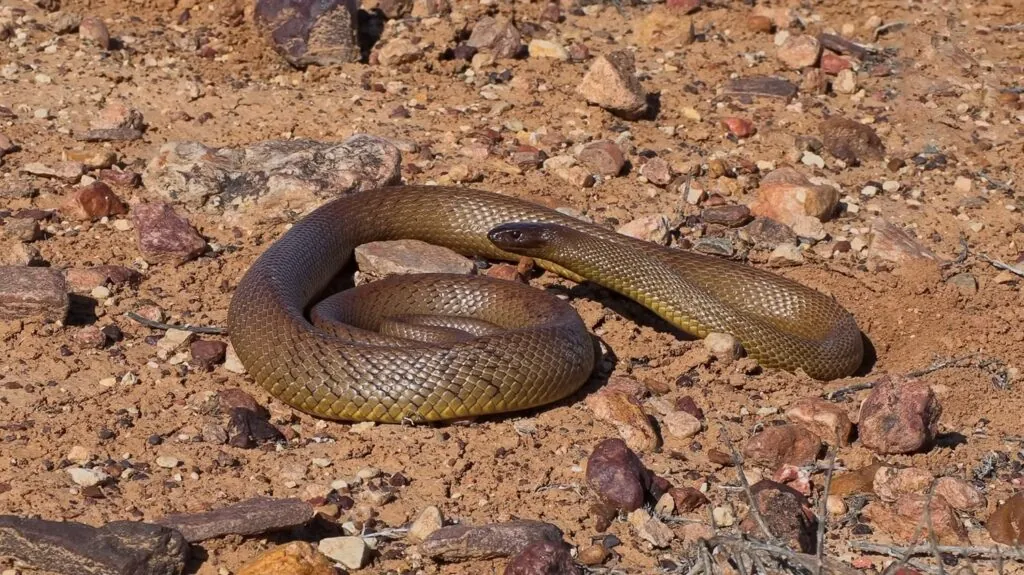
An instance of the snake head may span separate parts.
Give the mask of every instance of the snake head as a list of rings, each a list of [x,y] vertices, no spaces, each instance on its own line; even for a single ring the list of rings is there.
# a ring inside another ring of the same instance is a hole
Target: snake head
[[[488,232],[488,238],[497,248],[510,252],[527,256],[540,256],[555,245],[558,235],[559,226],[548,224],[536,223],[517,222],[498,225]]]

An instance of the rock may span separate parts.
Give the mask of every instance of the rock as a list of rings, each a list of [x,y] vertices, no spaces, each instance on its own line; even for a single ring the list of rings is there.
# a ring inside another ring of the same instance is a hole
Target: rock
[[[640,402],[636,398],[624,393],[613,390],[605,389],[589,396],[585,400],[585,404],[591,411],[596,419],[606,421],[614,425],[630,449],[641,452],[651,452],[658,446],[658,436]]]
[[[703,3],[703,0],[667,0],[666,5],[668,8],[676,12],[687,14],[694,12],[700,9]]]
[[[740,96],[762,96],[790,100],[797,95],[797,87],[791,82],[783,78],[759,76],[732,79],[725,83],[724,91],[726,94]]]
[[[756,134],[757,130],[753,122],[746,119],[735,117],[727,117],[722,120],[722,123],[730,133],[738,138],[746,138]]]
[[[575,564],[567,546],[563,543],[544,540],[539,540],[529,544],[509,561],[504,571],[504,575],[580,575],[581,571]]]
[[[141,138],[145,128],[144,116],[139,110],[132,108],[122,101],[110,101],[91,123],[88,129],[75,134],[76,139],[89,142],[110,141],[129,141]]]
[[[65,271],[66,282],[69,290],[75,293],[88,293],[97,287],[104,286],[111,287],[125,285],[137,285],[141,278],[141,274],[135,270],[126,267],[114,265],[102,265],[85,268],[71,268]]]
[[[939,262],[938,256],[924,246],[909,232],[882,218],[875,218],[871,223],[871,239],[869,247],[870,254],[884,260],[896,263],[913,262]]]
[[[638,119],[648,112],[647,95],[636,75],[634,56],[630,51],[620,50],[596,57],[576,91],[590,103],[599,106],[626,119]]]
[[[0,266],[0,319],[37,319],[53,322],[64,322],[69,309],[69,302],[66,281],[62,272],[54,268],[10,266]]]
[[[777,58],[790,68],[796,70],[813,67],[817,63],[821,53],[821,45],[816,37],[804,34],[806,35],[790,35],[777,50]]]
[[[264,552],[238,570],[235,575],[335,575],[336,572],[331,561],[310,544],[303,541],[294,541]]]
[[[82,327],[74,336],[75,342],[80,349],[100,349],[106,346],[109,340],[106,334],[97,326],[93,325]]]
[[[924,525],[924,514],[926,507],[927,495],[908,494],[901,497],[891,508],[881,503],[869,503],[862,511],[862,516],[870,523],[900,541],[901,544],[912,545],[927,542],[928,536],[926,529],[921,529],[915,540],[915,532],[918,524]],[[967,534],[954,509],[940,495],[932,496],[931,505],[927,506],[930,511],[931,521],[938,545],[961,545],[967,541]]]
[[[934,476],[926,470],[917,468],[898,468],[885,466],[878,469],[873,482],[873,491],[883,501],[892,502],[907,494],[920,493],[927,493]]]
[[[27,243],[35,241],[41,237],[41,229],[37,220],[29,218],[10,218],[5,223],[3,227],[3,236],[14,241]]]
[[[874,479],[877,472],[884,464],[876,461],[870,465],[857,469],[857,470],[833,476],[830,492],[835,495],[840,496],[855,494],[872,493],[873,489]]]
[[[20,567],[66,575],[177,575],[183,572],[189,556],[189,546],[180,534],[169,528],[137,521],[113,521],[98,528],[72,521],[52,521],[0,515],[0,556],[11,558],[20,563]]]
[[[731,527],[735,522],[735,517],[734,512],[731,506],[723,506],[715,507],[712,511],[712,517],[716,526],[721,527]]]
[[[197,257],[206,249],[206,242],[194,229],[188,221],[177,213],[170,205],[160,202],[136,204],[131,211],[131,217],[135,230],[139,249],[149,264],[164,262],[179,265]]]
[[[168,469],[172,469],[176,467],[180,464],[180,460],[172,456],[165,455],[161,456],[158,456],[155,461],[157,466]]]
[[[158,352],[158,356],[162,359],[166,359],[175,352],[184,348],[191,343],[196,336],[195,332],[174,328],[165,331],[163,336],[157,341],[156,345]]]
[[[771,18],[763,15],[753,14],[747,18],[747,27],[751,32],[758,33],[768,34],[773,32],[775,27]]]
[[[703,340],[703,345],[711,355],[723,363],[727,365],[741,357],[744,353],[742,345],[739,340],[729,334],[713,332],[707,335]]]
[[[768,257],[768,263],[770,266],[779,267],[800,265],[804,263],[803,250],[798,246],[794,244],[780,244],[774,248]]]
[[[210,340],[198,340],[191,343],[190,347],[191,363],[198,368],[204,370],[211,370],[215,365],[223,362],[226,354],[227,345],[225,342]]]
[[[360,569],[368,563],[370,558],[370,549],[362,537],[354,536],[343,536],[321,539],[318,544],[318,549],[322,554],[339,563],[348,569]]]
[[[449,0],[413,0],[413,4],[410,15],[414,18],[426,18],[444,15],[450,13],[451,9]]]
[[[962,294],[966,296],[974,295],[978,289],[977,279],[971,274],[965,272],[950,277],[945,282],[953,286]]]
[[[45,263],[38,249],[34,246],[23,243],[17,243],[0,252],[0,266],[13,266],[17,267],[34,266],[43,266]],[[0,310],[4,307],[0,302]],[[4,313],[0,311],[0,314]]]
[[[78,26],[79,37],[84,43],[95,45],[104,50],[110,49],[110,35],[106,25],[101,18],[94,16],[87,16],[82,18]]]
[[[786,167],[777,169],[763,178],[758,189],[758,197],[750,206],[751,213],[756,216],[769,218],[790,226],[799,221],[802,216],[810,216],[824,222],[830,219],[839,202],[839,193],[834,187],[813,184],[800,173],[791,168]]]
[[[743,453],[746,458],[764,466],[773,469],[783,464],[801,466],[814,462],[817,458],[822,446],[820,439],[811,432],[800,426],[789,424],[768,427],[748,440],[743,449]]]
[[[480,526],[462,525],[442,527],[430,535],[420,546],[423,554],[436,560],[445,561],[460,561],[470,559],[486,559],[511,556],[522,552],[528,545],[537,541],[545,541],[561,544],[563,540],[563,533],[559,528],[549,523],[530,520],[519,520]]]
[[[223,365],[224,369],[229,372],[239,374],[245,374],[246,372],[245,368],[230,343],[229,343],[226,351],[224,364]]]
[[[601,544],[591,545],[580,550],[578,556],[580,563],[586,566],[595,566],[600,565],[607,559],[610,554],[609,550]]]
[[[858,88],[856,80],[856,73],[849,69],[843,69],[837,73],[836,78],[833,82],[833,88],[835,92],[839,94],[850,95],[856,93]]]
[[[848,70],[852,68],[852,64],[849,59],[829,52],[824,52],[821,57],[820,66],[821,70],[827,74],[835,75],[844,70]]]
[[[817,398],[809,398],[800,401],[793,405],[786,413],[787,417],[792,421],[801,425],[808,429],[820,438],[834,446],[843,447],[850,445],[850,438],[853,431],[853,425],[844,409],[826,400]]]
[[[796,235],[790,227],[773,219],[764,217],[758,217],[742,228],[742,231],[749,236],[751,240],[758,244],[765,245],[772,247],[785,243],[795,244],[797,239]]]
[[[665,186],[672,182],[673,176],[672,170],[667,161],[659,157],[655,157],[648,160],[640,169],[640,174],[648,180],[652,184],[660,186]]]
[[[826,501],[826,510],[829,515],[836,517],[840,517],[844,515],[848,512],[848,507],[842,497],[834,495],[829,495]]]
[[[374,278],[382,278],[399,274],[434,273],[471,274],[475,267],[473,261],[447,248],[416,240],[397,240],[366,243],[357,247],[354,252],[359,271]]]
[[[435,506],[429,506],[424,509],[413,523],[408,531],[407,538],[411,543],[418,543],[423,541],[433,533],[443,526],[443,517],[439,509]]]
[[[357,39],[357,14],[359,3],[355,0],[255,0],[253,16],[255,23],[260,27],[264,37],[272,44],[277,53],[293,66],[301,68],[311,65],[330,66],[355,62],[361,57]]]
[[[586,477],[588,484],[594,491],[598,498],[618,511],[629,512],[642,507],[652,486],[652,475],[636,455],[621,439],[605,439],[596,446],[588,459],[586,467]]]
[[[577,159],[594,174],[610,177],[619,176],[625,165],[625,158],[621,150],[614,142],[607,140],[599,140],[588,144],[581,150]]]
[[[816,547],[817,519],[804,496],[788,486],[768,480],[762,480],[751,486],[750,490],[761,516],[772,535],[780,539],[790,547],[798,549],[805,553],[814,553]],[[740,528],[749,535],[763,537],[760,525],[750,513],[740,524]]]
[[[704,208],[701,213],[701,218],[705,223],[725,226],[732,228],[739,227],[747,223],[751,218],[750,209],[743,205],[720,205]]]
[[[674,506],[677,513],[686,513],[691,512],[710,503],[710,500],[700,491],[691,487],[685,487],[681,488],[672,488],[668,491],[673,500]]]
[[[874,130],[870,126],[839,116],[834,116],[819,124],[819,133],[825,149],[834,156],[852,165],[857,164],[865,160],[877,161],[883,159],[885,152],[884,146]]]
[[[1002,504],[997,507],[987,520],[987,529],[993,540],[999,543],[1017,546],[1024,545],[1024,491],[1008,499]]]
[[[663,428],[667,430],[668,434],[679,439],[686,439],[697,435],[702,429],[701,421],[689,413],[682,411],[673,411],[662,416],[661,421]]]
[[[91,487],[99,485],[109,481],[110,476],[101,469],[89,469],[78,467],[68,467],[65,471],[74,483],[82,487]]]
[[[879,380],[861,406],[858,426],[860,440],[864,446],[879,454],[895,454],[914,453],[929,446],[934,440],[938,430],[938,422],[943,410],[935,394],[927,384],[916,379],[886,376]]]
[[[107,185],[100,181],[95,181],[87,185],[75,189],[75,190],[65,203],[69,215],[77,219],[95,221],[105,217],[129,213],[127,207]]]
[[[653,214],[655,215],[644,216],[627,223],[616,229],[617,233],[666,246],[670,237],[670,223],[668,217],[662,214]]]
[[[193,543],[231,534],[249,536],[302,526],[314,517],[313,506],[297,498],[279,499],[260,496],[205,512],[174,514],[163,516],[156,523],[172,528],[181,533],[188,542]]]
[[[488,51],[496,58],[516,58],[522,50],[522,35],[512,22],[504,18],[498,19],[488,16],[483,16],[476,22],[466,45],[481,51]]]
[[[672,530],[656,517],[652,517],[645,509],[636,509],[628,514],[627,520],[640,538],[648,542],[656,548],[665,548],[669,546],[674,536]]]
[[[693,43],[696,38],[694,23],[692,18],[686,18],[684,11],[669,9],[659,6],[654,6],[635,26],[633,36],[635,43],[640,46],[662,50],[669,50],[678,49]]]
[[[690,396],[683,396],[678,398],[675,403],[675,408],[680,411],[683,411],[690,414],[700,421],[704,420],[705,415],[703,411]]]
[[[265,412],[259,412],[244,408],[236,407],[228,409],[230,416],[228,427],[228,444],[234,447],[249,449],[265,443],[276,442],[285,439],[280,431],[269,422]]]
[[[22,166],[21,171],[37,176],[42,177],[59,179],[71,184],[77,183],[81,178],[84,173],[85,169],[84,165],[78,162],[60,162],[52,167],[36,162],[32,162]]]
[[[565,61],[569,60],[569,52],[561,45],[552,41],[541,39],[532,39],[528,45],[528,52],[530,57],[535,58],[544,58],[555,59]]]
[[[980,509],[986,506],[986,498],[976,488],[966,481],[958,478],[948,477],[941,477],[936,481],[934,493],[941,496],[955,509],[959,511],[971,511]]]
[[[382,47],[378,50],[378,60],[381,65],[388,66],[396,66],[415,62],[423,57],[423,49],[406,38],[396,38],[389,41]]]
[[[339,143],[308,140],[277,140],[263,141],[239,148],[211,148],[197,142],[171,142],[163,145],[147,165],[142,177],[145,188],[169,202],[183,205],[191,209],[206,208],[215,212],[238,210],[243,203],[252,201],[276,214],[280,210],[304,210],[329,198],[397,183],[400,179],[401,154],[393,143],[383,138],[358,134]]]

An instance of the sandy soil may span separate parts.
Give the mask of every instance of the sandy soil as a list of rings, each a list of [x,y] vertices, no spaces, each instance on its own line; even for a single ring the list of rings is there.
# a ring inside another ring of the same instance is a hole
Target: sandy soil
[[[647,466],[677,485],[706,486],[713,504],[746,509],[733,472],[707,461],[724,428],[739,442],[799,399],[889,374],[906,374],[952,358],[961,362],[922,376],[939,394],[943,443],[925,453],[885,460],[971,480],[994,452],[1009,458],[994,474],[978,478],[988,507],[965,516],[972,540],[985,543],[984,521],[999,502],[1020,488],[1022,384],[1016,375],[1024,352],[1024,302],[1018,277],[1006,277],[979,254],[1014,265],[1020,259],[1024,237],[1018,189],[1024,170],[1020,105],[997,92],[1024,86],[1024,35],[1015,29],[1024,6],[1014,0],[969,4],[869,2],[792,6],[813,33],[854,25],[853,41],[875,41],[867,19],[906,23],[877,38],[877,45],[891,51],[891,75],[858,74],[862,96],[801,94],[794,102],[721,100],[716,94],[731,75],[779,74],[800,83],[799,74],[781,68],[771,34],[755,33],[747,23],[751,8],[740,3],[715,3],[691,15],[700,41],[671,51],[638,45],[636,53],[643,86],[660,97],[660,113],[654,120],[625,121],[587,103],[574,91],[588,64],[532,58],[496,62],[471,81],[437,57],[464,26],[450,17],[397,32],[432,44],[419,61],[394,68],[365,64],[293,71],[272,52],[233,2],[65,0],[62,10],[101,17],[125,47],[105,53],[41,25],[25,27],[24,49],[5,48],[0,63],[17,69],[0,83],[0,104],[17,113],[0,127],[22,150],[3,159],[0,181],[6,189],[26,183],[40,190],[35,198],[0,197],[1,209],[59,208],[70,187],[18,172],[28,162],[58,163],[68,150],[112,148],[121,166],[140,172],[161,143],[185,139],[220,147],[289,137],[338,140],[360,132],[415,142],[423,152],[403,159],[406,182],[442,181],[454,166],[471,163],[483,176],[474,186],[579,210],[599,222],[624,222],[659,212],[675,220],[700,212],[676,192],[641,182],[637,170],[584,190],[540,170],[515,173],[459,155],[472,131],[492,127],[513,142],[510,120],[528,130],[617,138],[627,129],[629,158],[650,149],[676,166],[701,166],[716,156],[782,164],[791,161],[796,135],[817,135],[817,123],[829,113],[872,119],[891,157],[907,158],[909,167],[893,173],[883,161],[842,168],[824,152],[827,168],[798,167],[838,183],[861,207],[825,225],[833,240],[852,238],[876,216],[912,230],[922,244],[949,262],[956,260],[964,237],[970,254],[952,265],[867,262],[865,255],[815,259],[777,272],[833,295],[855,315],[876,353],[861,375],[827,384],[771,369],[730,385],[719,368],[694,363],[701,342],[679,340],[632,305],[602,290],[586,289],[573,303],[614,354],[613,374],[630,376],[659,390],[670,401],[689,394],[707,414],[707,429],[693,440],[668,439],[660,451],[642,455]],[[596,384],[550,408],[462,425],[423,427],[378,426],[356,431],[295,412],[256,387],[249,378],[217,368],[211,373],[181,370],[157,359],[146,337],[160,334],[122,316],[152,301],[174,322],[223,326],[232,289],[249,264],[285,229],[286,221],[237,231],[207,213],[188,216],[203,236],[227,249],[179,266],[151,265],[138,288],[124,288],[90,320],[73,320],[67,327],[3,323],[0,346],[0,452],[0,512],[97,523],[118,519],[154,519],[171,512],[199,511],[256,495],[312,497],[332,482],[370,466],[411,478],[395,500],[375,508],[382,526],[401,527],[428,505],[438,505],[447,518],[475,524],[529,517],[555,523],[581,548],[597,537],[582,469],[593,445],[617,432],[582,405]],[[239,386],[270,408],[275,422],[293,427],[297,438],[280,449],[245,450],[201,441],[201,430],[211,419],[200,407],[212,393]],[[494,10],[539,26],[534,35],[586,44],[593,55],[628,44],[650,6],[571,13],[560,23],[541,22],[543,3],[509,2]],[[133,235],[101,224],[73,223],[79,233],[56,235],[35,243],[51,266],[137,265],[141,258]],[[149,464],[149,471],[96,497],[85,497],[60,468],[75,445],[99,458]],[[114,98],[141,109],[149,127],[142,140],[86,145],[68,135]],[[230,537],[203,543],[193,569],[200,574],[229,573],[288,535],[268,539]],[[468,562],[441,568],[402,552],[402,543],[390,543],[365,573],[498,573],[505,561]],[[653,551],[620,520],[609,529],[623,541],[609,566],[628,572],[655,572],[659,558],[684,555],[684,544]],[[108,350],[82,350],[73,339],[86,321],[120,326],[125,339]],[[750,204],[757,181],[701,174],[697,180],[732,203]],[[492,116],[494,102],[480,95],[487,73],[508,69],[514,78],[497,93],[509,108]],[[850,560],[849,539],[887,540],[884,534],[851,536],[852,521],[829,532],[829,553]],[[718,123],[729,115],[753,120],[759,134],[737,142]],[[921,170],[910,159],[930,145],[948,156],[945,168]],[[856,443],[838,453],[841,466],[855,470],[874,456]],[[904,191],[859,198],[865,184],[898,180]],[[944,280],[961,271],[975,276],[979,290],[968,295]],[[457,2],[457,9],[470,24],[488,9],[479,2]],[[136,384],[103,387],[101,379],[135,373]],[[208,59],[186,45],[197,36],[217,53]],[[855,420],[865,390],[841,402]],[[44,22],[51,17],[29,2],[10,1]],[[121,196],[128,203],[153,197],[140,187]],[[171,471],[154,464],[164,454],[183,462]],[[239,461],[237,467],[217,465],[220,451]],[[969,193],[953,187],[958,175],[972,180]],[[410,118],[390,117],[399,104],[408,107]],[[692,376],[692,388],[676,386],[684,372]],[[683,114],[688,107],[701,115],[699,123]]]

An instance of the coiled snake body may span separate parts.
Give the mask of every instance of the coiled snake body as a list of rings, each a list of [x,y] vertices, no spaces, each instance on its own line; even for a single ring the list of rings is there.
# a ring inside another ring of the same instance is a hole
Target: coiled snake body
[[[860,365],[863,353],[861,334],[852,316],[829,296],[790,280],[750,266],[638,240],[516,198],[471,189],[434,186],[395,186],[351,194],[328,202],[298,222],[252,263],[233,295],[228,316],[229,335],[240,360],[257,383],[273,395],[300,410],[331,419],[389,422],[445,420],[524,409],[547,404],[571,394],[587,380],[595,362],[594,342],[570,304],[525,284],[489,278],[434,274],[398,276],[345,290],[312,306],[339,271],[351,260],[355,247],[374,240],[415,239],[450,248],[463,254],[501,260],[535,257],[539,266],[576,281],[589,280],[637,301],[673,325],[698,338],[713,332],[731,333],[765,367],[800,370],[819,380],[848,376]]]

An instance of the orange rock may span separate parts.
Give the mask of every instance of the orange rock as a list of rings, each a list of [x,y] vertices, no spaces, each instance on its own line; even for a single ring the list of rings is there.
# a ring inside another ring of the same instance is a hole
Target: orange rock
[[[270,550],[262,554],[239,570],[236,575],[334,575],[335,571],[331,561],[316,550],[310,543],[296,541]]]

